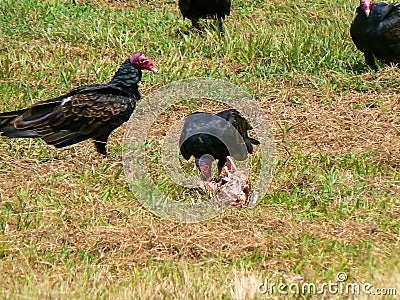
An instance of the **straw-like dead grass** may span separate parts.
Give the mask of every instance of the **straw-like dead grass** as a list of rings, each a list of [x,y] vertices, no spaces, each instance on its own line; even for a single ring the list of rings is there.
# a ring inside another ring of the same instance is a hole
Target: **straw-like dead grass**
[[[12,271],[14,276],[24,276],[25,272],[46,272],[53,259],[47,262],[41,260],[49,251],[56,256],[68,250],[70,258],[79,257],[79,253],[91,253],[95,258],[91,263],[106,270],[108,280],[120,280],[132,273],[137,266],[146,266],[149,260],[156,262],[183,261],[201,265],[219,263],[231,264],[244,257],[260,257],[264,272],[279,270],[287,272],[295,267],[302,258],[303,264],[318,265],[325,270],[331,268],[336,254],[330,247],[336,244],[344,248],[353,247],[361,249],[375,245],[369,254],[386,255],[394,251],[394,247],[399,241],[398,235],[382,230],[371,219],[361,223],[350,218],[339,223],[328,218],[309,219],[301,217],[292,212],[279,209],[274,205],[261,205],[250,211],[228,211],[218,219],[198,224],[184,225],[156,219],[142,209],[135,199],[128,200],[123,204],[130,209],[121,209],[121,203],[98,198],[108,185],[91,179],[77,187],[74,182],[79,182],[79,174],[90,173],[89,177],[109,178],[106,170],[104,174],[98,170],[109,168],[116,171],[122,167],[118,157],[104,160],[93,153],[92,145],[88,142],[66,150],[49,149],[49,160],[38,160],[21,154],[28,146],[28,152],[36,149],[18,141],[12,141],[18,156],[2,155],[1,190],[3,204],[17,201],[22,195],[14,192],[27,185],[31,194],[55,199],[64,198],[66,203],[49,205],[44,210],[35,211],[37,200],[27,196],[24,210],[19,214],[36,214],[43,225],[35,229],[21,230],[13,217],[6,226],[2,242],[6,245],[2,256],[8,257],[12,256],[20,267]],[[391,94],[380,96],[384,101],[377,107],[351,108],[352,105],[360,103],[360,95],[346,95],[334,104],[327,104],[311,98],[300,104],[290,104],[292,89],[260,100],[271,119],[271,124],[275,130],[281,161],[295,151],[323,153],[332,156],[353,152],[367,152],[376,148],[378,156],[374,159],[388,161],[395,165],[400,159],[397,117],[397,98]],[[28,245],[35,245],[35,255],[29,258],[29,269],[23,266],[26,259],[23,249]],[[129,192],[129,187],[119,175],[109,184],[122,186],[125,191],[119,191],[124,198]],[[341,258],[348,260],[348,268],[360,269],[360,261],[350,253]],[[305,246],[303,238],[308,238],[321,248],[321,253],[312,253],[313,247]],[[123,128],[113,136],[110,147],[116,146],[123,132]],[[44,178],[55,178],[66,175],[65,180],[51,180],[43,184]],[[385,189],[384,184],[377,179],[374,187]],[[353,272],[354,279],[362,279],[363,273]],[[11,151],[5,140],[2,147],[6,153]],[[363,101],[375,99],[372,95],[363,95]],[[293,127],[283,135],[282,130],[284,126]],[[5,267],[1,273],[7,274],[12,270]],[[311,279],[314,272],[310,266],[308,275]],[[274,182],[274,189],[285,187]],[[78,195],[86,193],[85,200]],[[394,187],[393,192],[398,194],[399,190]]]
[[[311,91],[292,88],[292,89],[282,91],[279,95],[271,95],[260,100],[270,117],[276,138],[283,141],[283,146],[290,145],[305,153],[313,153],[323,152],[333,156],[350,153],[360,153],[376,150],[379,159],[385,159],[394,163],[400,158],[400,123],[398,119],[400,115],[400,96],[395,92],[386,94],[368,93],[352,93],[344,95],[335,94],[323,95],[316,94]],[[324,103],[324,97],[335,99],[335,103]],[[301,103],[295,103],[299,92],[303,99]]]
[[[4,16],[0,35],[2,68],[0,74],[1,111],[20,108],[34,102],[51,98],[81,84],[106,82],[121,62],[133,51],[143,51],[153,59],[160,71],[158,75],[144,74],[141,87],[143,95],[167,83],[185,78],[196,77],[222,78],[240,86],[254,96],[268,118],[276,138],[278,162],[274,179],[266,195],[255,209],[229,210],[217,218],[196,224],[180,224],[158,218],[142,208],[126,180],[121,159],[121,148],[125,125],[115,132],[109,142],[110,158],[98,157],[90,140],[61,150],[37,141],[0,139],[0,272],[3,276],[0,286],[0,295],[4,297],[60,298],[227,299],[249,299],[272,296],[260,294],[257,288],[266,277],[278,282],[326,282],[334,279],[338,271],[345,271],[351,281],[370,282],[377,287],[398,287],[399,207],[400,124],[398,67],[387,67],[374,74],[362,68],[361,54],[357,52],[348,35],[348,27],[353,14],[353,4],[344,1],[336,3],[334,12],[322,1],[233,1],[233,11],[227,22],[225,35],[214,34],[206,25],[204,34],[190,31],[190,21],[183,22],[176,3],[161,1],[101,1],[77,0],[77,6],[70,1],[22,1],[0,2]],[[192,107],[177,104],[159,117],[146,137],[160,142],[173,123],[183,118]],[[148,151],[149,166],[154,174],[170,171],[159,166],[156,152]],[[196,109],[213,113],[223,108],[205,100]],[[314,295],[295,295],[309,299]],[[173,190],[179,197],[180,189]]]

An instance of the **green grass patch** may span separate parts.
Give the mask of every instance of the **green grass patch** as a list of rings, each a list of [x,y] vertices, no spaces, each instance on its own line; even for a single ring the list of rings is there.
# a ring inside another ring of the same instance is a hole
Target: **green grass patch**
[[[277,143],[277,165],[273,183],[256,208],[243,210],[228,210],[218,218],[197,224],[185,225],[171,222],[152,215],[142,207],[126,180],[121,162],[123,128],[112,135],[108,148],[111,155],[106,160],[97,156],[90,141],[63,149],[55,149],[40,140],[12,140],[0,137],[0,271],[3,276],[0,286],[0,296],[5,299],[28,298],[70,298],[265,299],[258,289],[267,277],[272,282],[321,284],[336,279],[337,272],[346,272],[349,282],[370,283],[375,287],[400,289],[398,274],[400,159],[399,69],[384,67],[374,73],[365,66],[363,56],[351,41],[349,30],[357,3],[340,0],[329,6],[325,1],[255,1],[233,0],[231,14],[225,22],[225,34],[215,32],[212,21],[202,21],[203,32],[192,31],[188,20],[183,21],[175,1],[76,1],[47,1],[18,0],[0,2],[0,111],[19,109],[38,101],[56,97],[79,85],[108,81],[123,61],[135,51],[142,51],[153,59],[160,72],[156,76],[144,71],[141,87],[144,96],[167,83],[194,77],[218,78],[234,83],[253,96],[270,119]],[[160,140],[171,125],[166,121],[180,119],[181,115],[200,109],[212,111],[216,103],[198,101],[185,104],[185,111],[177,106],[158,118],[148,141],[148,168],[160,189],[177,198],[185,191],[168,180],[168,170],[160,165]],[[190,162],[184,166],[188,176],[197,172]],[[316,296],[309,292],[295,297],[308,299]],[[324,125],[330,130],[321,134]]]

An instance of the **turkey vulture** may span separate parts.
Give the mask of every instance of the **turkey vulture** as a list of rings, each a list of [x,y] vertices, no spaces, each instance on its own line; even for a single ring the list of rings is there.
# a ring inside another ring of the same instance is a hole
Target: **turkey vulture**
[[[377,3],[373,3],[373,0],[360,0],[360,5],[356,11],[356,16],[351,25],[350,31],[353,41],[359,50],[364,53],[366,64],[375,69],[377,68],[374,57],[384,60],[387,63],[394,62],[398,62],[400,58],[400,6],[396,3],[388,4],[381,2]]]
[[[245,206],[253,207],[258,200],[257,193],[251,190],[251,183],[248,175],[244,172],[238,170],[232,158],[228,155],[226,165],[223,169],[219,178],[204,182],[205,190],[216,200],[218,205],[222,207],[229,205],[232,207],[241,208]]]
[[[199,18],[216,18],[219,22],[220,29],[222,30],[222,21],[225,17],[230,15],[231,0],[179,0],[179,8],[183,17],[190,19],[194,28],[200,29],[199,24]]]
[[[256,145],[260,144],[259,141],[248,136],[248,130],[252,129],[251,125],[240,114],[236,109],[229,109],[218,113],[215,115],[202,112],[195,112],[186,117],[180,139],[180,152],[185,160],[189,160],[191,156],[195,157],[196,166],[197,166],[205,180],[210,181],[212,177],[212,163],[214,159],[218,159],[218,172],[220,173],[227,160],[227,156],[232,156],[236,159],[241,160],[245,160],[248,153],[253,153],[253,148],[252,144]]]
[[[129,119],[136,105],[136,100],[140,99],[139,85],[142,75],[142,70],[148,70],[154,72],[158,72],[150,58],[141,53],[137,52],[123,63],[110,82],[105,84],[93,84],[76,88],[64,95],[46,101],[42,101],[24,109],[0,114],[0,135],[12,138],[41,138],[47,143],[59,148],[74,144],[93,137],[98,154],[106,155],[106,143],[111,132]]]

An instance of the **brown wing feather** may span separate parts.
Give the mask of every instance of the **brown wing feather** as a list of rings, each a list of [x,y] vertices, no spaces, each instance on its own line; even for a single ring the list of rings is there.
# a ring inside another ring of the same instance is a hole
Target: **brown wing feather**
[[[65,96],[38,103],[27,109],[19,116],[13,120],[13,126],[18,130],[35,132],[37,137],[41,137],[48,143],[60,147],[75,143],[90,138],[96,138],[101,137],[104,141],[112,131],[123,123],[128,120],[135,107],[135,100],[126,96],[122,91],[120,96],[115,93],[109,93],[100,94],[98,90],[92,92],[80,93],[70,93]]]

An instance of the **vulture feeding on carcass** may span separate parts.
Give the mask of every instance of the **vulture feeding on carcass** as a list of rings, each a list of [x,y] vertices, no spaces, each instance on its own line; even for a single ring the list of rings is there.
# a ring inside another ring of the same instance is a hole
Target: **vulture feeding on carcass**
[[[212,177],[212,164],[214,159],[218,159],[218,174],[220,174],[228,156],[231,156],[239,160],[246,160],[248,153],[253,153],[253,145],[259,145],[259,141],[248,136],[248,131],[253,128],[244,117],[242,117],[238,111],[234,109],[229,109],[216,114],[212,114],[201,112],[196,112],[191,114],[186,117],[180,138],[180,152],[185,160],[189,160],[194,155],[196,164],[202,175],[205,180],[210,181]]]
[[[218,20],[221,32],[223,28],[223,21],[225,17],[230,15],[231,0],[179,0],[179,8],[183,17],[190,19],[194,28],[200,29],[199,22],[199,18],[213,18]]]
[[[253,207],[256,203],[258,199],[258,195],[255,191],[251,192],[251,183],[248,175],[244,171],[239,171],[234,163],[232,158],[228,155],[226,165],[223,169],[219,178],[204,182],[205,189],[215,200],[218,205],[224,208],[229,206],[238,208],[247,207]]]
[[[142,77],[142,70],[148,70],[156,74],[157,70],[150,58],[141,53],[137,52],[123,63],[109,83],[81,86],[72,90],[66,94],[49,100],[36,103],[30,107],[20,110],[0,114],[0,135],[12,138],[41,138],[47,143],[59,148],[67,146],[92,138],[99,154],[106,155],[106,143],[111,132],[129,119],[136,106],[136,100],[140,99],[139,85]]]
[[[359,50],[364,53],[366,64],[372,68],[377,69],[374,58],[375,57],[382,60],[386,63],[399,62],[400,54],[400,6],[396,3],[388,4],[381,2],[373,4],[373,0],[361,0],[360,5],[356,11],[356,16],[351,25],[350,31],[353,41]]]

